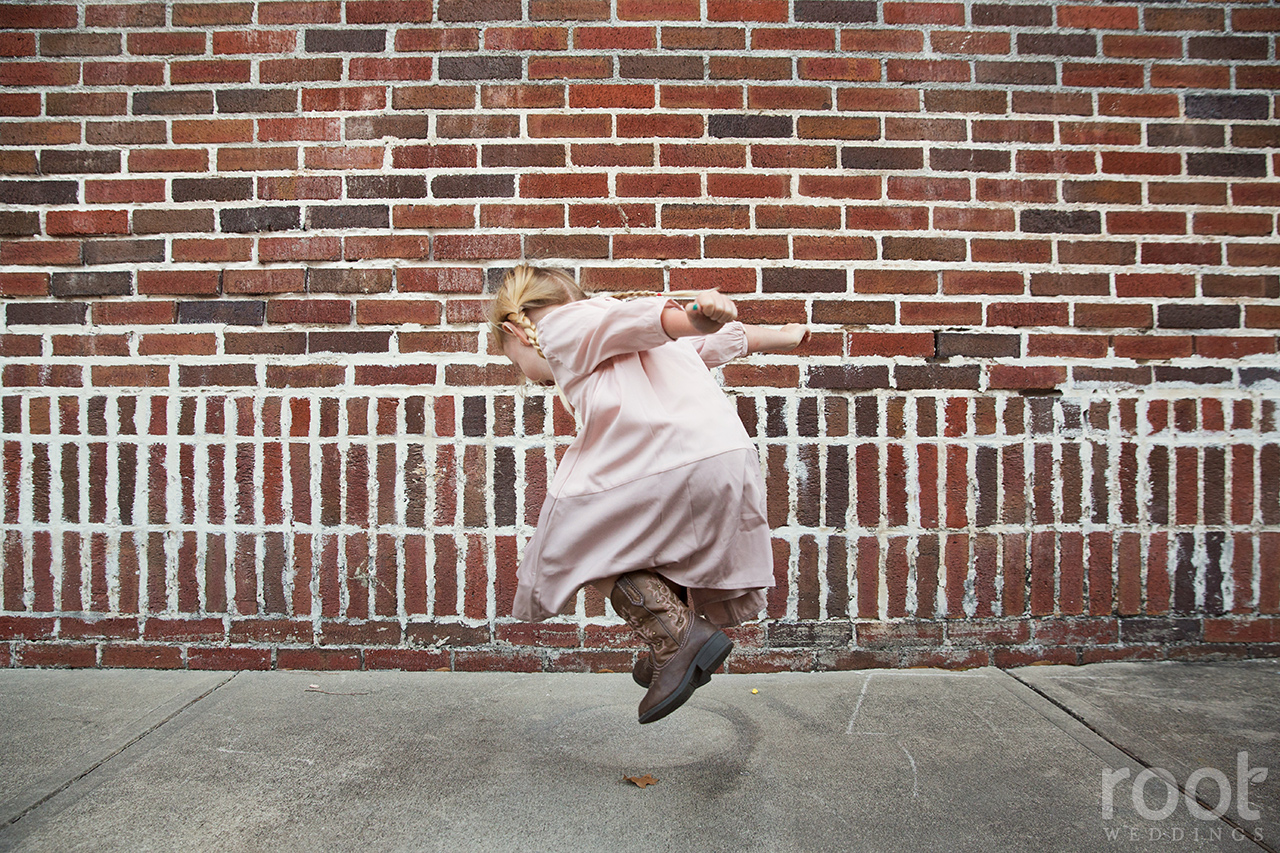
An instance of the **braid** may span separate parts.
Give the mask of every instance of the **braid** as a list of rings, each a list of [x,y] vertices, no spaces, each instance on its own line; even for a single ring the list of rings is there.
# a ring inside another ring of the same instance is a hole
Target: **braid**
[[[620,291],[616,292],[608,291],[601,291],[591,294],[596,297],[608,297],[620,300],[665,296],[661,292],[637,290],[631,291]]]
[[[563,304],[585,298],[581,290],[573,279],[561,270],[520,265],[508,271],[488,307],[488,319],[492,333],[500,340],[503,333],[503,324],[510,321],[523,330],[540,357],[545,357],[540,346],[536,326],[525,311],[530,309]]]
[[[509,319],[524,330],[536,352],[539,356],[545,358],[539,344],[536,326],[523,310],[509,314]]]
[[[601,291],[591,295],[599,297],[609,297],[621,300],[640,298],[657,297],[677,298],[679,299],[696,298],[698,291],[691,290],[673,291],[666,293],[652,291],[637,290],[633,291],[621,291],[615,292]]]

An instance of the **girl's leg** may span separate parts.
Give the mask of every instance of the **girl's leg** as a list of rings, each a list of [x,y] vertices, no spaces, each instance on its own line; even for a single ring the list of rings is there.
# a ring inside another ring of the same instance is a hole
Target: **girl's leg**
[[[614,608],[650,647],[651,677],[646,695],[639,707],[639,722],[646,723],[662,718],[682,705],[697,688],[705,684],[728,655],[733,645],[727,636],[689,609],[661,577],[649,570],[628,572],[617,578],[610,598]]]

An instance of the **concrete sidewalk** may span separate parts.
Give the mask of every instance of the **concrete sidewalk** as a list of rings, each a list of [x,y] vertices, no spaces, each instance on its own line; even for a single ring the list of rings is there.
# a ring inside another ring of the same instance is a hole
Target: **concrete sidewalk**
[[[31,851],[659,851],[1242,851],[1277,850],[1280,837],[1280,660],[1224,663],[1123,663],[962,671],[878,670],[821,674],[719,675],[673,716],[643,728],[634,721],[641,690],[625,675],[412,673],[69,671],[0,670],[0,850]],[[1180,787],[1193,783],[1202,806],[1171,793],[1149,767],[1165,768]],[[645,774],[659,781],[642,789],[624,779]],[[1252,777],[1242,799],[1240,777]]]

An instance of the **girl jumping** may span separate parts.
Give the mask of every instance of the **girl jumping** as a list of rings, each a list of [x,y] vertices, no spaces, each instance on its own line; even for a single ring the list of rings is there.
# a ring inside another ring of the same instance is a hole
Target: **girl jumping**
[[[721,667],[733,644],[719,628],[757,617],[774,576],[758,456],[743,426],[709,369],[751,352],[793,350],[809,333],[796,323],[778,329],[744,326],[731,299],[713,290],[697,292],[696,300],[682,307],[663,295],[624,301],[606,296],[587,298],[569,275],[557,270],[521,266],[508,273],[490,305],[489,322],[506,355],[531,381],[558,386],[580,422],[579,433],[560,461],[518,571],[513,615],[538,622],[565,611],[585,583],[595,585],[651,651],[634,666],[633,677],[648,690],[639,706],[639,723],[654,722],[676,710]]]

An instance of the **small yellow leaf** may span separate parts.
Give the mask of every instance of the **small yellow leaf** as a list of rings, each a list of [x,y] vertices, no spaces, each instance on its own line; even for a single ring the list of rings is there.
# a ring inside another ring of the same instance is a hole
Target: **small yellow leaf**
[[[646,773],[645,775],[641,776],[624,777],[625,781],[628,781],[640,788],[644,788],[649,785],[656,784],[659,780]]]

